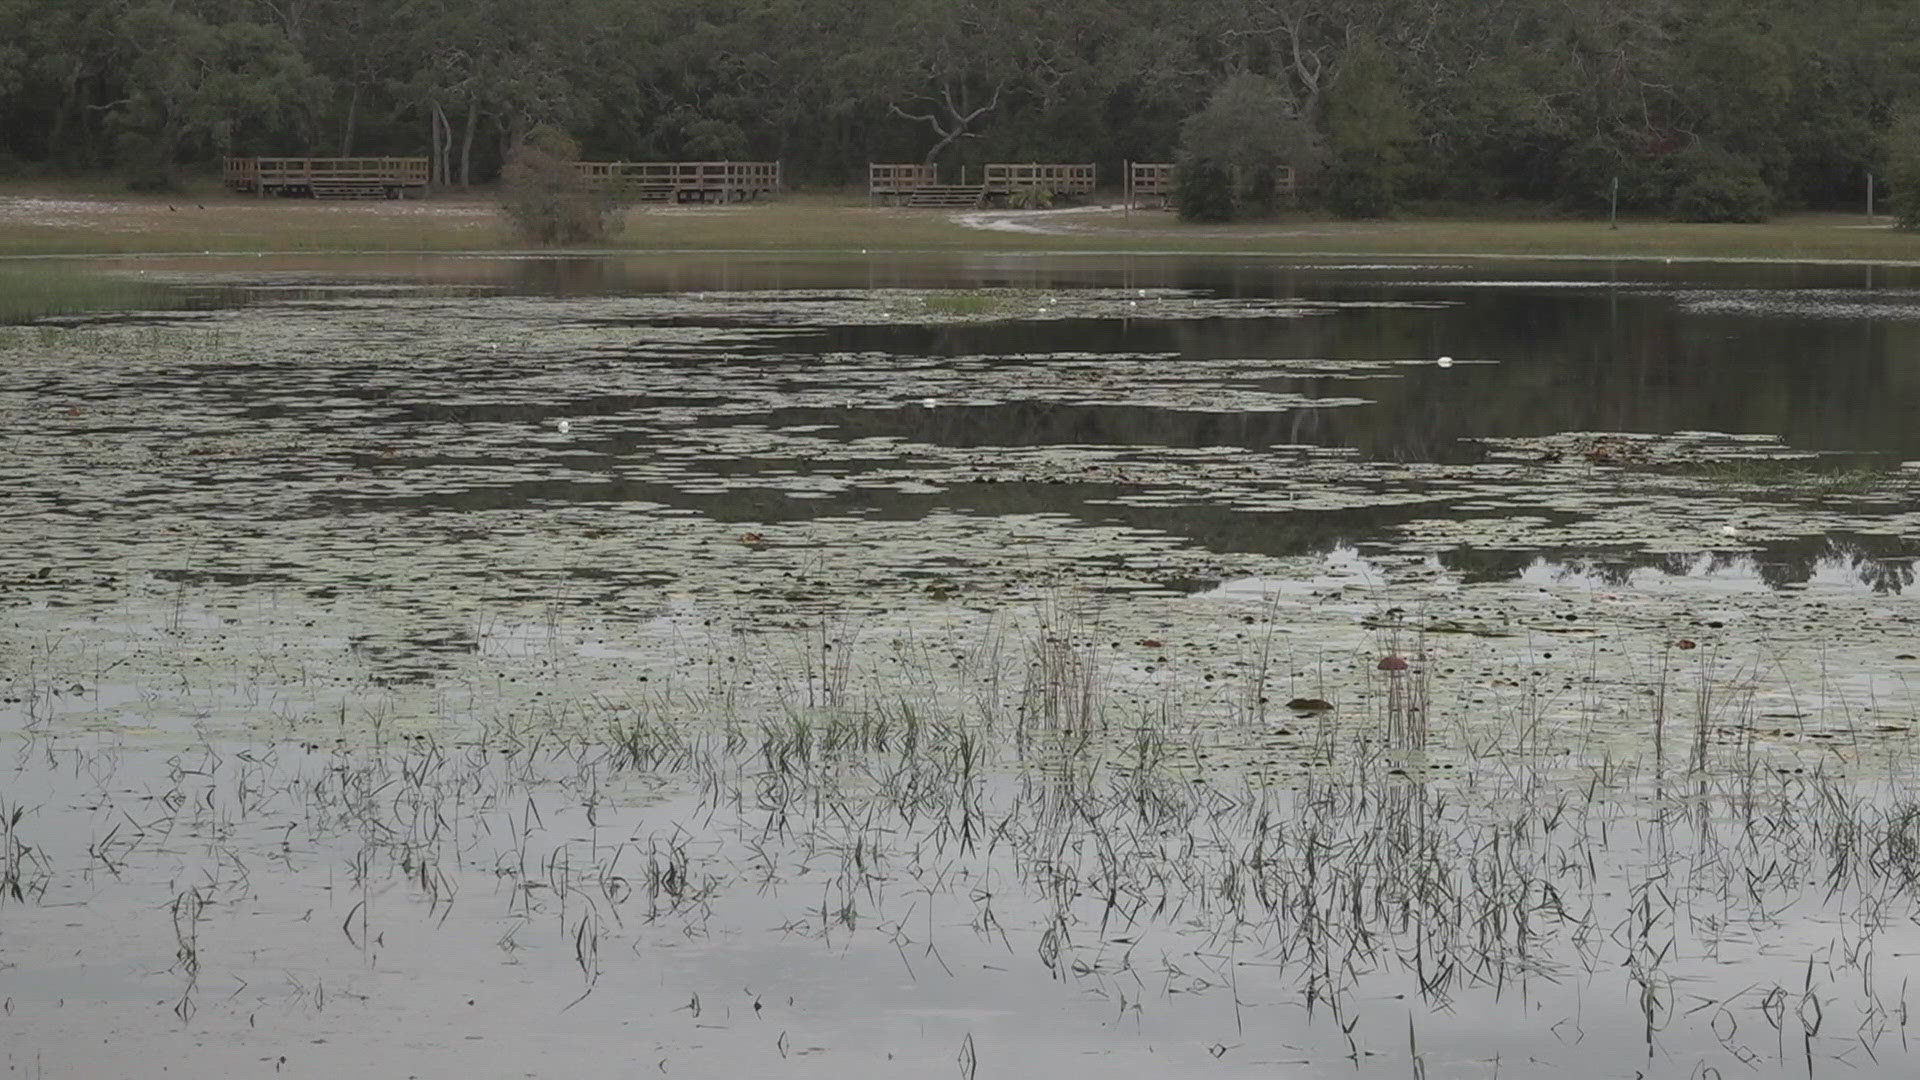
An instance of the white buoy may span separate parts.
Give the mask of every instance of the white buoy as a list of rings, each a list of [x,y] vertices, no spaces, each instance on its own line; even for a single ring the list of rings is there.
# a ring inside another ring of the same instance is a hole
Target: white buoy
[[[1733,536],[1737,535],[1738,531],[1734,525],[1729,524],[1721,526],[1721,534],[1728,536]]]
[[[557,429],[559,433],[564,435],[569,433],[571,428],[570,421],[562,419],[557,422]]]
[[[927,409],[932,409],[936,407],[936,401],[933,397],[922,398],[921,405]]]
[[[1449,368],[1453,365],[1454,361],[1452,357],[1447,355],[1442,355],[1435,360],[1436,365],[1442,368]]]

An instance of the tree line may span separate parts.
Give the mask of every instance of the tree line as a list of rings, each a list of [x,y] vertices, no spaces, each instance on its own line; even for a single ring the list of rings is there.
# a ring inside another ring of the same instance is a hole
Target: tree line
[[[1284,161],[1337,209],[1368,215],[1414,200],[1482,205],[1512,200],[1589,210],[1608,204],[1713,219],[1789,207],[1859,206],[1868,173],[1900,172],[1907,119],[1920,111],[1920,4],[1910,0],[1204,0],[403,0],[0,0],[0,171],[117,171],[137,185],[165,185],[226,155],[433,155],[438,183],[458,185],[495,179],[515,145],[541,126],[568,132],[589,159],[779,159],[800,184],[858,182],[868,161],[933,161],[950,170],[991,160],[1097,161],[1109,177],[1123,160],[1183,160],[1216,181],[1216,211],[1262,205],[1266,167]]]

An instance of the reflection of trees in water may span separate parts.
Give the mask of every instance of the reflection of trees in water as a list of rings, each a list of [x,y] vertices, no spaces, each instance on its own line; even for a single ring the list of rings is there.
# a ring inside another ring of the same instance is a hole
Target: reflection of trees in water
[[[1516,579],[1540,558],[1540,552],[1493,549],[1478,549],[1463,547],[1439,554],[1438,558],[1442,566],[1459,575],[1464,582],[1475,583],[1493,582]]]
[[[1765,559],[1756,561],[1756,570],[1762,581],[1772,588],[1805,583],[1824,565],[1844,565],[1858,581],[1878,594],[1900,594],[1915,582],[1913,546],[1898,538],[1835,534],[1792,547],[1783,556],[1769,549]]]
[[[1294,318],[1135,320],[1093,319],[847,328],[824,332],[833,349],[919,356],[1012,356],[1054,353],[1167,353],[1169,370],[1188,360],[1322,359],[1332,363],[1422,360],[1442,353],[1501,362],[1440,370],[1417,364],[1362,381],[1301,377],[1281,367],[1260,388],[1370,398],[1374,404],[1328,416],[1307,437],[1320,444],[1351,447],[1369,460],[1458,460],[1460,438],[1538,435],[1569,431],[1714,431],[1774,433],[1796,447],[1907,451],[1914,446],[1912,414],[1919,387],[1913,380],[1896,326],[1840,320],[1695,316],[1665,296],[1583,290],[1384,288],[1357,278],[1289,277],[1278,268],[1214,276],[1196,270],[1176,283],[1225,295],[1296,296],[1347,301],[1445,300],[1450,308],[1358,307]],[[1804,364],[1806,355],[1831,358],[1821,365]]]
[[[1439,554],[1440,564],[1469,582],[1512,581],[1540,562],[1555,579],[1587,578],[1610,589],[1629,587],[1634,572],[1647,568],[1672,577],[1719,575],[1752,576],[1774,590],[1806,584],[1823,570],[1845,569],[1854,579],[1878,594],[1901,594],[1916,583],[1915,546],[1899,538],[1834,534],[1771,544],[1758,554],[1742,551],[1589,554],[1564,549],[1530,551],[1457,549]]]
[[[1631,576],[1635,568],[1630,564],[1615,559],[1583,561],[1579,567],[1579,572],[1605,586],[1611,588],[1625,588],[1631,584]]]

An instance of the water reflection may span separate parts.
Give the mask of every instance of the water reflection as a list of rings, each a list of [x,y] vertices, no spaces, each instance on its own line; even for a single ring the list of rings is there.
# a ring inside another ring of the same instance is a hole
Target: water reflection
[[[1614,591],[1653,590],[1682,584],[1692,592],[1737,593],[1804,588],[1866,588],[1879,595],[1901,595],[1915,584],[1920,543],[1893,537],[1834,534],[1766,544],[1758,550],[1650,553],[1611,551],[1481,549],[1461,547],[1427,556],[1424,567],[1457,576],[1463,583],[1513,582]],[[1322,572],[1330,577],[1388,578],[1393,570],[1372,556],[1381,546],[1336,542],[1321,550]],[[1235,581],[1196,581],[1187,583],[1186,591],[1242,594],[1272,585],[1250,579]],[[1404,567],[1404,559],[1395,559],[1395,566]]]
[[[921,258],[695,255],[531,258],[515,257],[139,261],[141,269],[228,289],[227,303],[285,302],[288,288],[331,289],[345,279],[406,291],[422,285],[550,297],[609,297],[719,291],[1147,288],[1188,290],[1211,297],[1369,304],[1295,319],[1072,319],[1070,296],[1055,319],[934,325],[855,325],[802,328],[775,339],[777,351],[793,356],[872,351],[907,357],[1026,356],[1059,353],[1165,352],[1169,362],[1219,358],[1319,358],[1334,362],[1420,359],[1446,355],[1497,360],[1497,368],[1463,366],[1367,387],[1372,404],[1323,438],[1381,460],[1433,460],[1461,437],[1529,435],[1581,430],[1662,432],[1686,429],[1775,434],[1797,449],[1871,451],[1920,457],[1920,364],[1920,321],[1904,316],[1920,277],[1911,267],[1620,263],[1500,263],[1463,273],[1454,263],[1406,264],[1216,257],[1054,257],[967,255]]]

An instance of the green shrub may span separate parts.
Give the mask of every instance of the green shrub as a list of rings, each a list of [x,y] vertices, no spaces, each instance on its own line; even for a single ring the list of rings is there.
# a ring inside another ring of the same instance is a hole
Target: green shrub
[[[539,127],[509,154],[502,172],[503,210],[523,239],[540,244],[566,244],[604,240],[616,230],[620,209],[607,191],[599,190],[575,168],[579,156],[577,145],[567,136],[551,128]]]
[[[1297,115],[1288,96],[1271,80],[1251,73],[1231,76],[1214,91],[1205,107],[1182,123],[1175,201],[1183,217],[1195,220],[1229,220],[1237,211],[1266,212],[1273,207],[1273,178],[1281,166],[1291,166],[1298,172],[1310,172],[1319,160],[1318,143],[1310,124]]]
[[[1904,230],[1920,231],[1920,105],[1905,110],[1895,118],[1882,140],[1886,163],[1884,171],[1892,194],[1891,206],[1898,227]]]
[[[1053,205],[1054,196],[1051,191],[1039,188],[1023,188],[1009,193],[1007,199],[1010,208],[1019,209],[1047,209]]]
[[[1388,216],[1396,209],[1398,202],[1395,179],[1389,171],[1336,158],[1323,174],[1320,187],[1327,206],[1339,216],[1349,218],[1375,218]]]
[[[1354,218],[1383,217],[1395,211],[1408,170],[1405,152],[1417,134],[1416,113],[1403,91],[1390,54],[1370,37],[1360,36],[1348,48],[1324,111],[1328,132],[1328,168],[1321,185],[1328,206],[1341,216]]]
[[[1766,221],[1773,208],[1773,194],[1761,177],[1758,168],[1750,161],[1720,149],[1702,145],[1675,155],[1673,162],[1675,182],[1671,208],[1673,217],[1679,221],[1717,223],[1727,222],[1750,223]]]
[[[1230,221],[1234,214],[1235,204],[1231,176],[1225,167],[1207,159],[1195,159],[1181,162],[1176,170],[1175,203],[1179,214],[1183,219],[1208,222]]]

